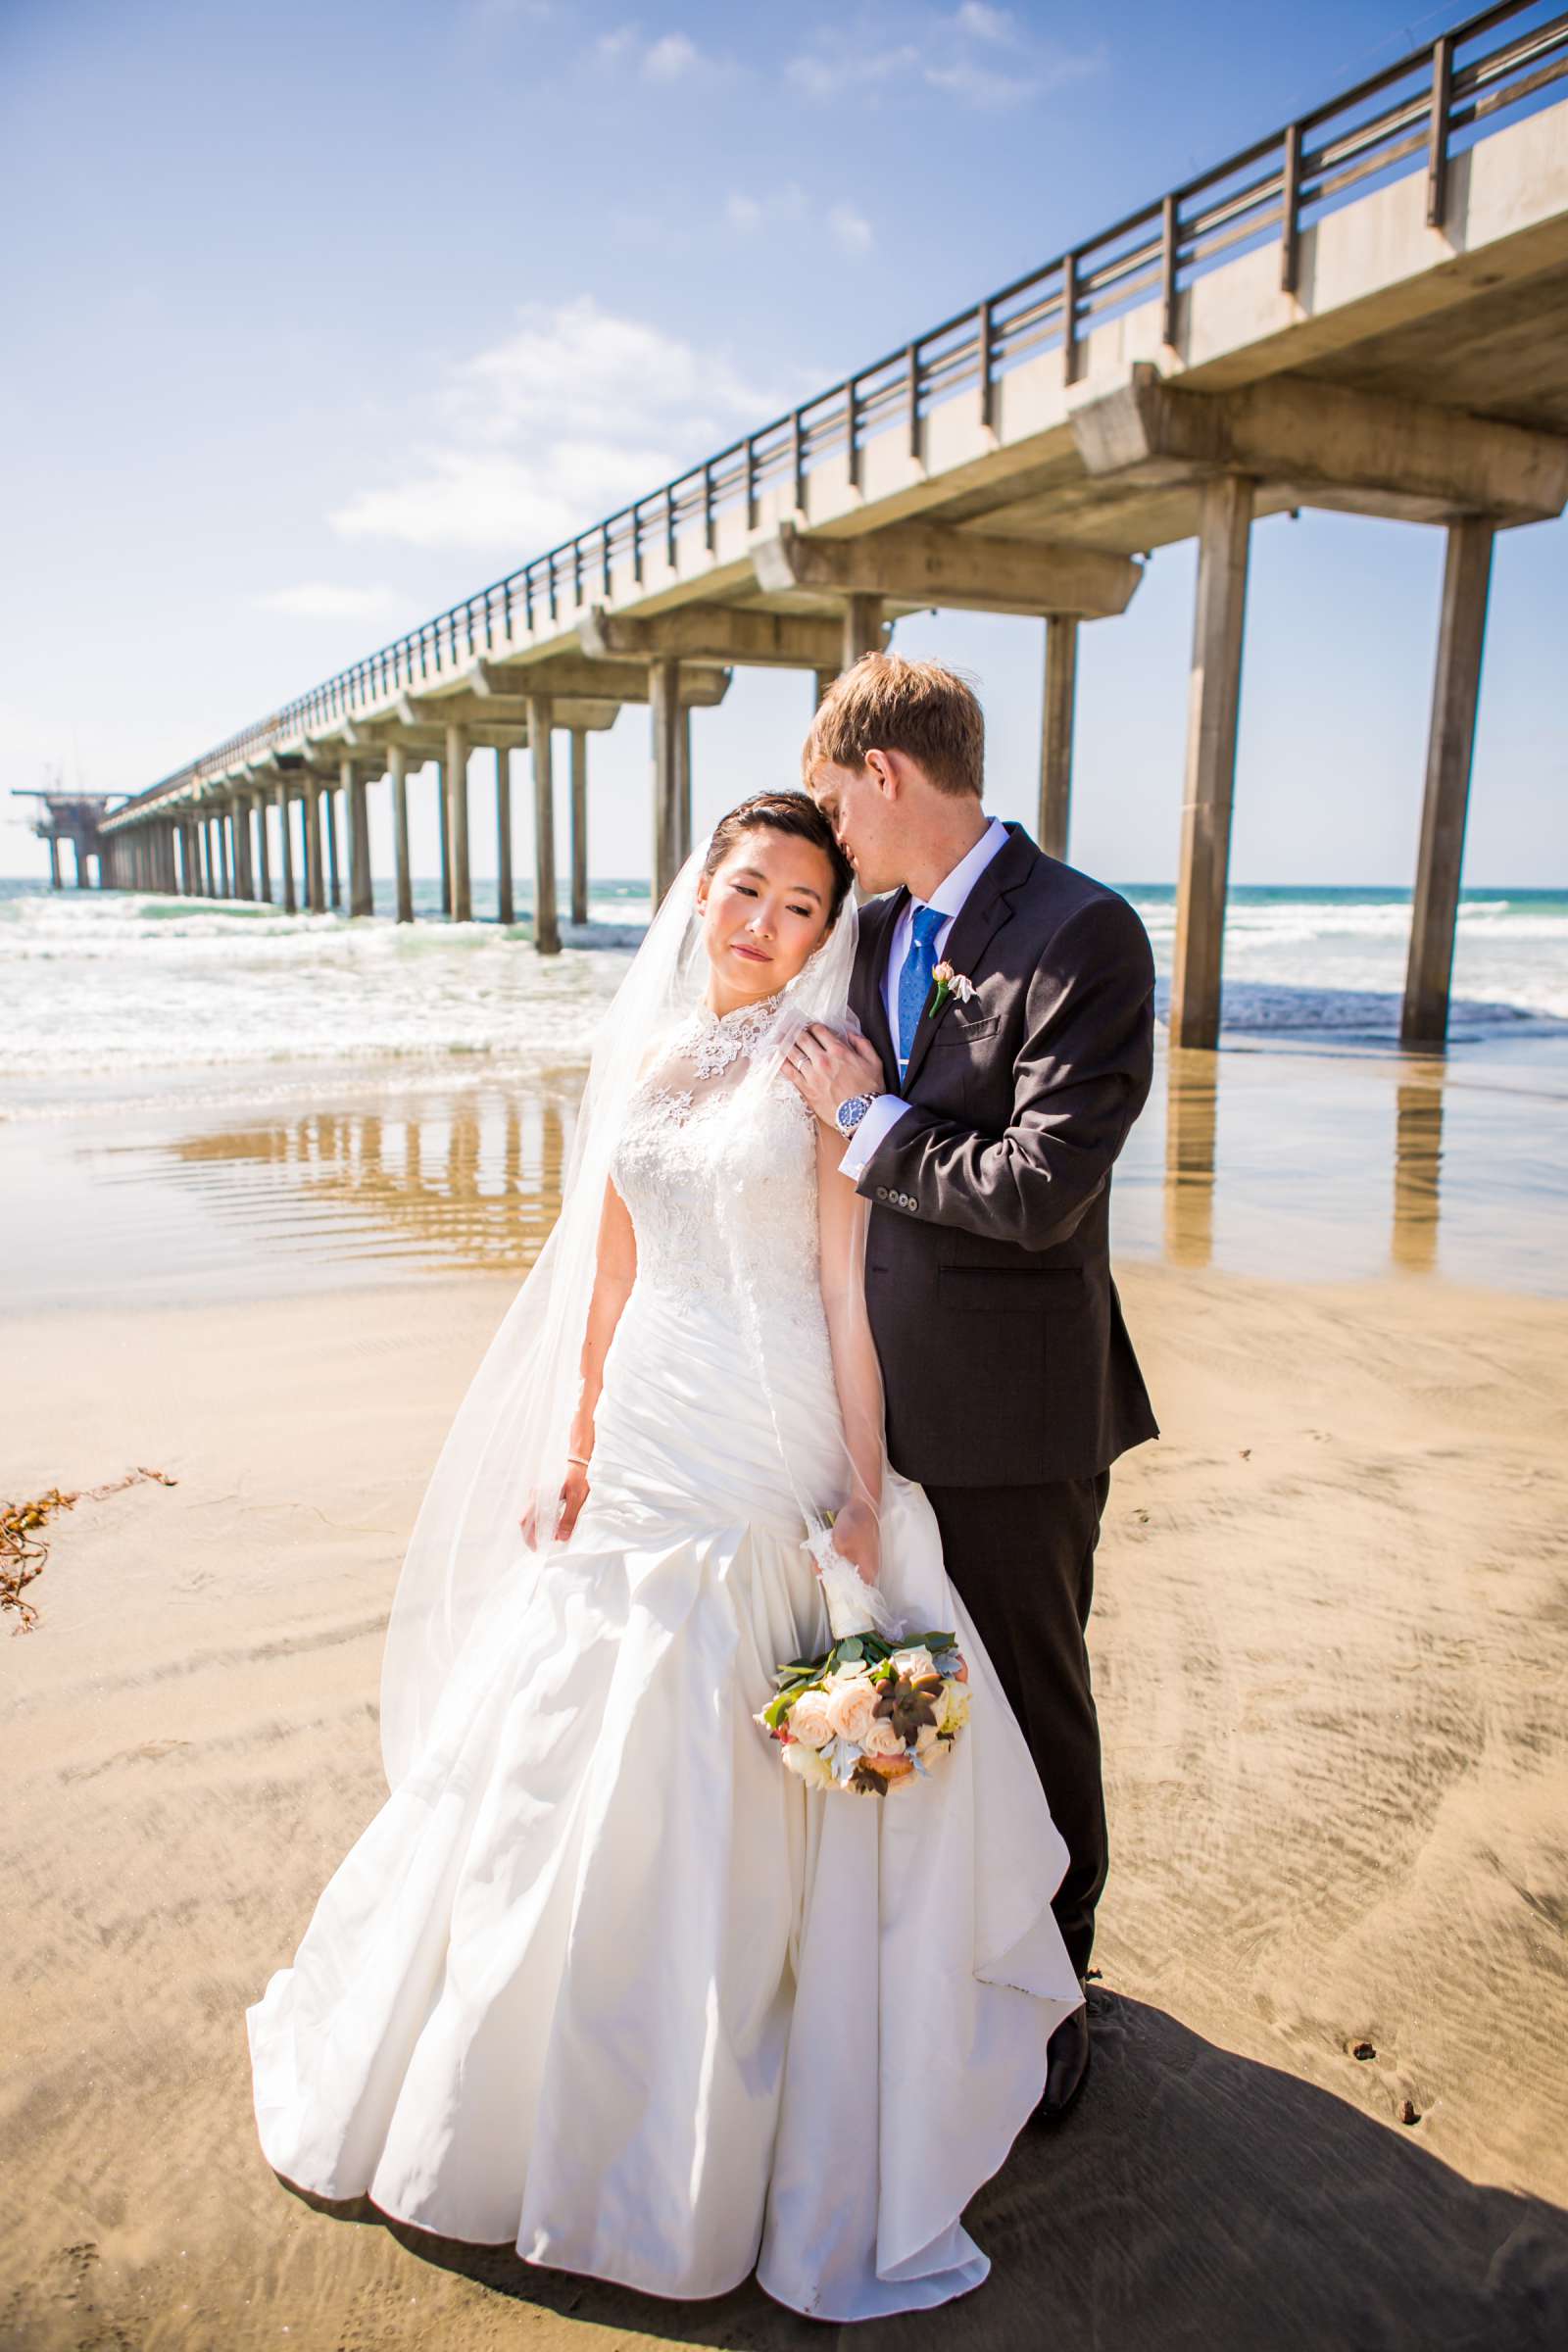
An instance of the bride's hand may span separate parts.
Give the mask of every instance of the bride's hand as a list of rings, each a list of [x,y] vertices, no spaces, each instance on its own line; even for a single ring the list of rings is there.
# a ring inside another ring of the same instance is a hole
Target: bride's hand
[[[874,1585],[878,1580],[880,1565],[880,1524],[877,1514],[867,1503],[858,1500],[843,1507],[834,1519],[831,1532],[834,1549],[846,1560],[855,1566],[864,1582]]]
[[[569,1540],[589,1492],[589,1481],[584,1466],[572,1463],[567,1466],[566,1474],[560,1491],[553,1540],[561,1544]]]

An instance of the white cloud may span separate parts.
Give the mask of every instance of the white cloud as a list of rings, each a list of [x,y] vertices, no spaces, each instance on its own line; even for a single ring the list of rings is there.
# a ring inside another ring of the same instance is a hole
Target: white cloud
[[[726,200],[725,218],[729,226],[742,235],[755,235],[768,225],[800,223],[807,219],[808,209],[805,193],[799,183],[790,182],[760,197],[739,191],[732,192]]]
[[[1002,46],[1011,46],[1017,41],[1018,31],[1015,21],[1009,11],[986,5],[984,0],[964,0],[964,4],[958,8],[955,22],[958,30],[972,38]]]
[[[874,240],[870,223],[850,205],[840,204],[833,207],[828,217],[828,226],[835,241],[845,253],[858,258],[871,252]]]
[[[922,52],[914,45],[899,45],[878,51],[861,47],[844,35],[818,35],[816,48],[800,54],[786,65],[787,77],[808,96],[823,103],[856,91],[866,92],[918,70]]]
[[[586,296],[554,310],[533,305],[511,336],[451,369],[439,406],[442,433],[426,438],[395,478],[361,492],[329,514],[332,527],[346,537],[384,537],[419,546],[503,550],[514,559],[540,552],[657,486],[714,445],[776,415],[787,400],[746,379],[722,351],[699,348],[656,325],[607,313]]]
[[[686,32],[676,29],[649,39],[638,23],[630,22],[597,37],[590,55],[599,68],[612,71],[630,65],[647,80],[664,86],[680,81],[728,77],[735,70],[731,62],[705,51]]]
[[[846,99],[865,107],[902,93],[926,93],[978,110],[993,110],[1040,98],[1058,87],[1102,70],[1103,50],[1072,52],[1028,36],[1012,13],[980,0],[966,0],[953,14],[925,11],[916,27],[921,37],[878,40],[874,16],[853,25],[820,27],[785,68],[788,80],[808,97],[820,105]],[[907,11],[898,20],[901,37],[911,28]]]
[[[664,36],[653,43],[643,56],[642,69],[645,77],[656,82],[670,82],[688,74],[703,62],[696,46],[686,34],[676,32]]]
[[[310,581],[260,594],[252,600],[258,608],[296,617],[310,619],[368,619],[386,612],[396,601],[391,590],[384,586],[359,587],[320,581]]]
[[[634,51],[638,42],[638,28],[633,24],[624,24],[614,30],[599,35],[594,44],[593,56],[603,65],[612,67]]]

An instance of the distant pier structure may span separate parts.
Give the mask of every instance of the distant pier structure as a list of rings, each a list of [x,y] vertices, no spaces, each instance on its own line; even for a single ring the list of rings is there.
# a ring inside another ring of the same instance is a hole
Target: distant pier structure
[[[392,806],[397,919],[412,920],[406,799],[414,776],[434,769],[447,912],[471,916],[469,760],[493,752],[499,919],[512,921],[512,754],[529,753],[539,952],[558,950],[555,744],[568,743],[571,917],[586,919],[588,739],[630,702],[648,707],[652,742],[652,872],[661,897],[691,844],[690,709],[719,702],[738,664],[799,667],[816,692],[908,612],[942,606],[1036,615],[1045,623],[1038,837],[1053,855],[1068,848],[1078,632],[1126,611],[1153,548],[1194,537],[1198,561],[1170,1033],[1178,1048],[1217,1041],[1250,544],[1257,518],[1313,506],[1441,529],[1446,548],[1402,1028],[1412,1047],[1445,1040],[1493,552],[1496,533],[1558,515],[1568,501],[1568,10],[1514,0],[1474,17],[488,586],[111,810],[98,826],[112,885],[271,899],[320,912],[343,903],[338,842],[346,842],[348,914],[371,912],[367,791],[384,784]]]
[[[110,886],[109,865],[122,862],[119,842],[111,853],[100,839],[103,816],[114,796],[66,790],[62,785],[13,793],[11,797],[39,803],[32,819],[32,831],[48,843],[52,889],[64,887],[61,858],[61,844],[70,844],[74,858],[74,883],[76,888],[92,887],[91,863],[96,862],[98,887]]]

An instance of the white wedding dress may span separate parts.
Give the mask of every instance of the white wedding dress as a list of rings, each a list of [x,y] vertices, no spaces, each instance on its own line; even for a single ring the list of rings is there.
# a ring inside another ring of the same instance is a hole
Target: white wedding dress
[[[769,2296],[818,2320],[851,2321],[938,2304],[980,2283],[991,2266],[959,2220],[967,2199],[1001,2165],[1043,2090],[1049,2035],[1081,1996],[1049,1904],[1066,1861],[1025,1744],[966,1613],[944,1575],[935,1521],[920,1490],[894,1480],[884,1515],[882,1588],[902,1626],[956,1628],[971,1671],[971,1721],[945,1766],[884,1798],[807,1790],[754,1722],[778,1662],[826,1647],[828,1624],[780,1443],[781,1395],[759,1381],[715,1207],[739,1200],[748,1278],[791,1381],[781,1394],[793,1460],[835,1451],[832,1368],[816,1273],[815,1130],[793,1088],[775,1079],[743,1143],[715,1152],[707,1101],[646,1083],[635,1092],[612,1167],[635,1227],[638,1274],[606,1360],[587,1501],[569,1544],[498,1580],[450,1675],[416,1763],[334,1873],[297,1951],[247,2015],[260,2143],[279,2175],[330,2200],[368,2195],[388,2216],[465,2241],[514,2244],[524,2260],[679,2299],[717,2296],[756,2275]],[[721,1061],[750,1045],[746,1012],[699,1016]]]

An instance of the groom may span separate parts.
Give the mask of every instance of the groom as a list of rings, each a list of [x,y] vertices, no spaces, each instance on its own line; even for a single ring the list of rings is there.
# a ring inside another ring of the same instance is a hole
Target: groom
[[[872,898],[862,908],[851,1002],[863,1036],[845,1041],[818,1027],[799,1040],[791,1075],[813,1112],[845,1137],[843,1167],[871,1204],[866,1252],[866,1301],[884,1379],[891,1463],[924,1488],[940,1526],[947,1570],[971,1615],[1027,1740],[1070,1861],[1053,1908],[1079,1976],[1087,1970],[1107,1854],[1099,1736],[1085,1641],[1096,1546],[1114,1457],[1158,1433],[1108,1270],[1109,1172],[1151,1087],[1153,966],[1144,926],[1124,899],[1039,851],[1022,827],[988,817],[982,807],[984,717],[969,686],[941,665],[870,653],[837,680],[819,709],[803,752],[804,778]],[[1088,2012],[1079,2008],[1053,2035],[1042,2115],[1059,2118],[1080,2091],[1089,2061]]]

